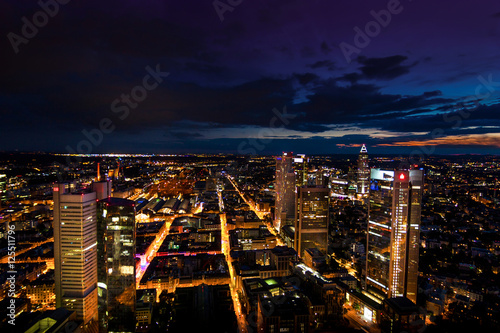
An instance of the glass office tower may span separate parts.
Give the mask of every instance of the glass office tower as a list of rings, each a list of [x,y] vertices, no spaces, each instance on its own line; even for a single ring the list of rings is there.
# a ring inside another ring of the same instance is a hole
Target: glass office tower
[[[275,215],[274,226],[279,232],[284,225],[293,225],[293,220],[295,216],[295,188],[296,176],[292,165],[293,159],[293,153],[283,153],[283,155],[276,158],[276,173],[275,188],[276,192],[275,207]]]
[[[297,189],[297,212],[295,232],[295,249],[301,258],[307,248],[315,248],[321,251],[325,254],[327,253],[328,241],[329,207],[329,189],[321,186],[313,187],[308,187],[304,186]]]
[[[369,217],[367,241],[367,260],[366,267],[367,275],[366,280],[367,286],[372,286],[383,292],[390,298],[404,296],[416,303],[418,268],[419,244],[419,229],[421,217],[421,202],[423,183],[423,170],[406,170],[386,171],[378,169],[372,169],[371,174],[369,202]]]
[[[97,217],[97,235],[98,287],[98,308],[100,332],[135,332],[136,277],[135,266],[135,205],[133,201],[111,197],[99,201]]]
[[[308,181],[308,164],[309,158],[304,154],[297,154],[295,158],[293,160],[293,166],[295,173],[296,177],[296,187],[306,186]]]

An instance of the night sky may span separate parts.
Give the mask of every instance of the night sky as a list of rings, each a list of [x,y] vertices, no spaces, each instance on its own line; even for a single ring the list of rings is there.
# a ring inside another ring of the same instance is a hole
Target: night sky
[[[473,1],[429,0],[398,1],[256,0],[99,1],[61,0],[53,17],[42,13],[37,1],[3,0],[0,4],[0,30],[2,37],[0,47],[0,150],[101,153],[106,152],[181,153],[249,153],[274,154],[284,151],[311,154],[356,153],[364,142],[370,153],[409,154],[418,150],[426,154],[499,153],[500,143],[500,2],[496,0]],[[38,23],[37,34],[28,28],[34,20]],[[121,98],[134,92],[137,100]],[[82,131],[93,134],[93,144]]]

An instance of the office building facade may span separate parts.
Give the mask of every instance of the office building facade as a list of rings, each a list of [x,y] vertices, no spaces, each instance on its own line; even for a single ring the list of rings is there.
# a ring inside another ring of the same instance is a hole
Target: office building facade
[[[329,189],[321,186],[309,187],[304,186],[297,189],[296,204],[297,204],[295,234],[294,239],[295,249],[300,257],[304,257],[304,251],[309,248],[315,248],[327,254],[328,242],[329,208]]]
[[[293,166],[295,174],[296,183],[296,187],[306,186],[308,181],[308,165],[309,159],[306,155],[302,154],[297,154],[293,159]]]
[[[377,169],[372,169],[371,174],[369,202],[369,216],[367,240],[366,283],[368,287],[373,287],[386,294],[388,298],[405,297],[416,303],[418,268],[419,246],[419,231],[421,216],[421,201],[423,185],[423,170],[402,170],[388,171]]]
[[[70,184],[58,184],[53,188],[54,210],[54,219],[53,223],[54,233],[55,292],[56,296],[56,307],[63,307],[71,311],[75,311],[78,320],[82,320],[86,324],[97,319],[97,274],[96,231],[96,193],[72,192]]]
[[[274,226],[279,232],[284,225],[291,225],[294,223],[295,213],[295,196],[296,176],[293,167],[293,153],[283,153],[283,155],[276,158],[276,171],[275,188],[276,192],[275,205],[275,213]]]

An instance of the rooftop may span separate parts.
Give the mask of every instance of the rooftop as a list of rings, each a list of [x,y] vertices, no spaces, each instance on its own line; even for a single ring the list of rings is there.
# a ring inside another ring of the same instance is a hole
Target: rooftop
[[[108,205],[115,206],[135,207],[135,202],[130,200],[114,197],[109,197],[98,201],[100,202],[107,203]]]

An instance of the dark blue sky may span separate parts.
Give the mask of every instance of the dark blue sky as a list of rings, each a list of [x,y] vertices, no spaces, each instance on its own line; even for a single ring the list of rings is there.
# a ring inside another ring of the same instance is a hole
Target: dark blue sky
[[[500,4],[497,0],[471,1],[431,0],[381,1],[226,0],[216,1],[124,1],[62,1],[53,17],[43,14],[37,1],[6,0],[0,4],[2,41],[0,47],[0,150],[108,152],[203,152],[278,153],[283,150],[308,153],[356,153],[363,142],[372,153],[410,154],[416,150],[425,154],[454,153],[498,153],[500,145]],[[168,75],[146,78],[156,68]],[[139,100],[125,101],[132,91]],[[35,21],[36,34],[27,27]],[[93,134],[90,141],[82,131]],[[108,131],[98,133],[99,125]]]

